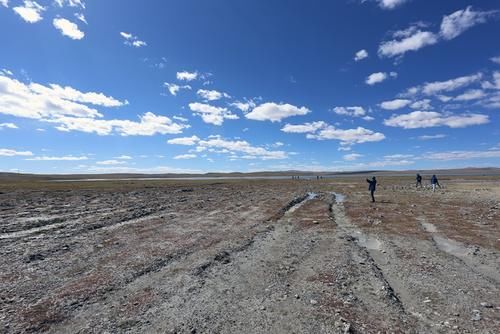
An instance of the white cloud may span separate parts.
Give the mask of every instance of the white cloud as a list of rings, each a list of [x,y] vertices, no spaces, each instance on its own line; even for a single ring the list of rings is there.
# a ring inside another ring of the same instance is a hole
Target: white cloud
[[[178,92],[182,89],[190,90],[192,89],[190,85],[185,85],[181,86],[173,83],[169,83],[165,82],[164,85],[167,88],[171,95],[176,96]]]
[[[233,106],[246,113],[247,112],[251,109],[255,108],[256,107],[256,103],[252,100],[248,100],[244,102],[238,101],[230,104]]]
[[[488,19],[498,12],[496,11],[474,11],[470,5],[465,9],[459,10],[447,16],[444,16],[441,25],[440,30],[440,34],[444,39],[449,40],[453,39],[472,27],[478,24],[485,23]]]
[[[62,18],[54,18],[53,23],[54,27],[58,29],[62,34],[63,35],[75,40],[79,40],[83,38],[85,36],[84,32],[80,31],[77,25],[74,23],[66,19]]]
[[[15,156],[33,156],[33,153],[29,151],[18,151],[11,149],[7,149],[4,148],[0,149],[0,156],[6,156],[10,157]]]
[[[500,90],[500,73],[499,71],[495,71],[493,74],[493,81],[491,82],[486,81],[482,83],[482,88],[487,89],[491,89]]]
[[[424,84],[421,89],[424,94],[429,95],[434,95],[443,92],[448,92],[453,91],[457,89],[465,87],[482,79],[483,76],[482,73],[477,73],[472,75],[459,77],[445,81],[438,81]]]
[[[324,140],[339,140],[343,146],[350,146],[354,144],[358,144],[368,142],[377,142],[385,139],[384,134],[367,129],[362,127],[358,127],[354,129],[349,129],[345,130],[341,129],[338,129],[331,125],[327,126],[327,127],[320,130],[314,134],[308,134],[307,137],[309,139]]]
[[[4,7],[8,7],[8,1],[10,0],[0,0],[0,5],[3,5]]]
[[[419,140],[426,140],[441,139],[447,137],[447,135],[443,134],[437,134],[435,135],[423,135],[418,137]]]
[[[392,57],[403,56],[407,52],[412,51],[416,51],[426,46],[436,44],[438,41],[438,36],[431,32],[420,30],[420,25],[415,25],[405,30],[396,31],[393,35],[394,40],[386,41],[380,44],[378,51],[379,56],[384,57]]]
[[[403,4],[409,0],[377,0],[377,3],[378,1],[380,7],[384,9],[393,9]]]
[[[369,56],[368,53],[365,49],[359,50],[361,51],[356,52],[354,59],[357,62],[362,60],[368,57]]]
[[[141,40],[136,36],[130,33],[122,32],[120,32],[120,34],[124,39],[124,44],[130,46],[132,46],[138,48],[145,46],[147,46],[147,43]]]
[[[219,136],[213,136],[205,140],[201,140],[197,143],[200,152],[204,150],[213,151],[216,153],[228,154],[234,156],[240,153],[245,154],[240,158],[247,159],[260,159],[264,160],[285,159],[288,157],[287,153],[283,151],[271,151],[261,147],[256,147],[243,140],[235,140],[233,141],[224,139]]]
[[[88,23],[84,15],[85,14],[79,13],[75,13],[74,15],[76,19],[77,19],[82,22],[86,24],[88,24]]]
[[[26,0],[23,2],[25,6],[18,6],[13,8],[14,11],[25,21],[29,23],[35,23],[43,19],[41,15],[42,12],[46,10],[46,8],[40,5],[36,2],[34,1]]]
[[[122,156],[115,157],[115,159],[122,160],[132,160],[132,157],[127,155],[120,155]]]
[[[193,159],[197,157],[197,155],[195,154],[185,154],[181,155],[178,155],[173,158],[174,159],[178,160],[181,159]]]
[[[112,97],[108,97],[101,93],[90,92],[84,93],[70,87],[62,87],[55,84],[51,84],[47,86],[35,83],[25,84],[15,79],[6,76],[0,75],[0,113],[21,117],[37,119],[44,119],[64,116],[87,117],[93,118],[102,116],[97,110],[86,105],[90,104],[108,107],[121,106],[127,103],[126,101],[122,102]]]
[[[424,99],[417,101],[413,102],[410,106],[412,109],[424,110],[428,110],[432,109],[432,107],[430,103],[432,101],[429,99]]]
[[[351,153],[351,154],[344,155],[343,158],[344,160],[349,161],[354,161],[362,157],[363,157],[363,155],[355,153]]]
[[[480,99],[486,95],[482,90],[478,89],[471,89],[458,96],[454,98],[454,100],[459,101],[467,101]]]
[[[17,125],[16,125],[13,123],[0,123],[0,130],[2,130],[4,128],[14,129],[18,129]]]
[[[178,121],[184,122],[188,122],[188,119],[180,116],[173,116],[173,119],[180,120]]]
[[[489,118],[487,115],[477,114],[451,115],[446,115],[442,113],[425,111],[415,111],[408,114],[394,116],[383,121],[386,126],[399,127],[406,129],[410,129],[434,127],[445,126],[452,128],[461,128],[469,126],[485,124],[489,122]]]
[[[90,133],[95,133],[99,135],[109,135],[114,132],[122,136],[150,136],[158,134],[180,134],[184,128],[189,128],[189,125],[175,123],[169,118],[165,116],[156,115],[150,111],[140,116],[140,121],[136,122],[128,120],[117,120],[119,119],[106,120],[90,118],[62,117],[50,120],[50,122],[59,124],[56,129],[67,132],[72,131],[80,131]]]
[[[287,133],[310,133],[315,132],[320,129],[328,126],[328,124],[322,121],[316,121],[318,122],[306,123],[297,125],[287,124],[280,130]]]
[[[213,101],[218,100],[224,97],[225,98],[230,98],[230,97],[227,93],[221,92],[214,90],[210,90],[200,89],[197,91],[197,95],[204,99],[208,101]]]
[[[490,58],[491,61],[497,64],[500,64],[500,56],[498,56]]]
[[[32,161],[79,161],[86,160],[90,159],[86,156],[74,156],[70,155],[68,156],[39,156],[32,158],[25,159],[25,160]]]
[[[454,151],[434,153],[429,153],[425,155],[426,158],[432,160],[439,160],[443,161],[458,160],[481,159],[496,158],[500,158],[500,150],[492,150],[488,151]]]
[[[411,103],[411,100],[403,99],[396,99],[394,100],[381,102],[380,107],[386,110],[395,110],[403,108],[407,106]]]
[[[105,161],[100,161],[96,162],[96,164],[101,165],[122,165],[127,163],[126,161],[120,160],[103,160]]]
[[[311,112],[308,108],[304,107],[300,107],[300,108],[290,104],[279,104],[270,102],[262,104],[256,107],[250,112],[244,116],[248,119],[255,120],[264,121],[268,120],[272,122],[279,122],[284,119],[293,116],[301,115],[305,115]]]
[[[197,103],[190,103],[189,106],[190,109],[201,117],[204,122],[209,124],[218,125],[218,126],[222,125],[225,119],[240,119],[237,115],[233,114],[226,108],[221,107],[217,107],[207,104],[200,103],[196,102]]]
[[[85,5],[84,1],[80,0],[55,0],[56,4],[60,7],[68,6],[71,7],[78,7],[82,9],[85,9]]]
[[[342,115],[354,117],[361,117],[366,115],[366,111],[361,107],[357,106],[354,106],[350,107],[337,107],[333,108],[333,112],[339,115]]]
[[[193,72],[183,71],[181,72],[177,72],[176,75],[177,79],[183,81],[192,81],[197,79],[199,75],[199,74],[197,71]]]
[[[190,137],[184,137],[174,138],[167,141],[168,144],[172,144],[181,145],[191,146],[196,145],[196,143],[200,141],[200,138],[195,135],[194,135]]]
[[[386,80],[388,76],[387,73],[383,72],[375,72],[377,73],[373,73],[366,78],[365,83],[369,85],[373,85],[384,81]]]

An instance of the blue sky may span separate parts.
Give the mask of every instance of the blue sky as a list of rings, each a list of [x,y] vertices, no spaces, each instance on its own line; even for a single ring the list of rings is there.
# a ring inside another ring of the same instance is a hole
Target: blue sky
[[[0,0],[0,170],[41,173],[182,172],[284,170],[292,169],[323,170],[411,169],[500,166],[500,6],[497,1],[347,0],[164,1]]]

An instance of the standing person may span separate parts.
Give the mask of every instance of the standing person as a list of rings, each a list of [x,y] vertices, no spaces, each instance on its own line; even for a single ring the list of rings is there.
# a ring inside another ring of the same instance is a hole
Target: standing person
[[[434,193],[436,186],[436,185],[439,186],[440,189],[441,187],[437,178],[436,175],[433,175],[431,179],[432,189]]]
[[[375,177],[373,177],[372,180],[367,179],[365,180],[369,183],[369,187],[368,189],[370,192],[372,200],[372,202],[375,202],[374,193],[376,191],[376,187],[377,181]]]
[[[417,174],[416,177],[416,186],[418,189],[419,184],[421,188],[422,186],[422,176],[419,174]]]

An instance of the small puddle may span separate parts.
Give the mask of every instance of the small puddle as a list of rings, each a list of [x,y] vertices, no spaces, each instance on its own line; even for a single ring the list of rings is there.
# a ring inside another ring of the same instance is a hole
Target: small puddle
[[[334,192],[331,193],[335,196],[335,200],[337,204],[343,203],[345,200],[345,198],[346,196],[342,194]]]
[[[433,239],[440,250],[441,250],[455,256],[460,257],[464,257],[470,255],[470,250],[461,243],[457,241],[437,235],[433,235]]]
[[[288,213],[292,213],[294,212],[307,202],[311,200],[316,198],[318,196],[317,193],[311,192],[309,192],[304,200],[293,206],[286,212]]]
[[[357,239],[358,240],[358,244],[370,250],[375,250],[380,251],[382,248],[382,242],[376,238],[368,236],[359,231],[356,231]]]

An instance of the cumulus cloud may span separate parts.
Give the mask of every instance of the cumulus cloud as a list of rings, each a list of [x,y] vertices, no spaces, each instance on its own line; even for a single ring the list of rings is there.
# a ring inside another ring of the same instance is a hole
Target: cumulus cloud
[[[12,8],[23,20],[29,23],[35,23],[43,19],[41,13],[47,9],[34,1],[26,0],[22,3],[25,5]]]
[[[12,149],[7,149],[4,148],[0,149],[0,156],[5,156],[9,157],[16,156],[33,156],[33,153],[30,151],[19,151]]]
[[[430,153],[426,154],[426,158],[432,160],[448,161],[453,160],[462,160],[477,159],[500,158],[500,150],[490,150],[488,151],[453,151],[434,153]]]
[[[470,5],[465,9],[459,10],[447,16],[444,16],[441,25],[440,30],[440,34],[445,40],[450,40],[455,38],[467,30],[478,24],[485,23],[489,18],[498,13],[497,11],[474,11]]]
[[[122,160],[131,160],[132,158],[131,156],[125,155],[120,155],[122,156],[115,157],[115,159]]]
[[[369,56],[368,53],[365,49],[359,50],[361,51],[356,52],[354,59],[357,62],[362,60],[368,57]]]
[[[64,87],[54,84],[50,84],[47,86],[35,83],[25,84],[15,79],[6,76],[0,75],[0,113],[21,117],[39,119],[53,118],[63,116],[88,117],[98,117],[102,116],[97,110],[91,107],[87,106],[87,104],[109,107],[114,107],[121,106],[128,103],[105,95],[101,93],[89,92],[82,92],[70,87]]]
[[[409,0],[377,0],[377,3],[378,1],[380,7],[384,9],[393,9],[403,4]]]
[[[176,160],[185,159],[183,160],[188,159],[193,159],[197,157],[197,155],[195,154],[181,154],[183,155],[178,155],[173,158],[174,159]]]
[[[260,105],[256,107],[250,112],[244,116],[248,119],[262,121],[279,122],[284,119],[292,116],[305,115],[311,112],[308,108],[304,107],[299,107],[289,104],[278,103],[269,102]]]
[[[181,81],[192,81],[197,79],[199,75],[199,74],[197,71],[193,72],[183,71],[181,72],[177,72],[176,75],[177,79]]]
[[[190,85],[185,85],[181,86],[173,83],[169,83],[165,82],[164,85],[167,88],[171,95],[176,96],[179,91],[183,89],[190,90],[192,89]]]
[[[426,111],[415,111],[408,114],[394,116],[383,121],[385,125],[393,127],[400,127],[406,129],[411,129],[435,127],[446,126],[452,128],[462,128],[475,125],[485,124],[489,122],[489,118],[487,115],[479,114],[448,115],[442,113]]]
[[[395,110],[403,108],[407,106],[411,103],[411,100],[403,99],[394,99],[396,100],[386,101],[382,102],[380,105],[381,108],[387,110]]]
[[[68,156],[39,156],[31,158],[29,158],[24,160],[33,161],[79,161],[86,160],[90,159],[86,156],[74,156],[70,155]]]
[[[344,160],[349,161],[354,161],[362,157],[363,157],[363,155],[355,153],[351,153],[351,154],[344,155],[343,158]]]
[[[95,133],[99,135],[108,135],[116,133],[122,136],[150,136],[158,134],[180,134],[184,128],[189,128],[189,125],[175,123],[169,117],[157,115],[151,112],[148,112],[140,116],[140,121],[138,122],[127,120],[111,119],[113,120],[105,120],[92,118],[70,117],[61,117],[48,121],[53,123],[57,123],[56,129],[66,132],[73,131],[80,131],[90,133]]]
[[[201,117],[204,122],[209,124],[218,125],[218,126],[222,125],[225,119],[239,119],[239,117],[231,112],[226,108],[222,107],[218,107],[207,104],[201,103],[195,102],[197,103],[190,103],[189,106],[190,110],[194,112]]]
[[[230,97],[227,93],[221,92],[214,90],[210,90],[200,89],[197,91],[197,95],[207,101],[213,101],[218,100],[224,97],[225,98],[230,98]]]
[[[465,101],[476,100],[482,98],[486,95],[482,90],[478,89],[470,89],[472,90],[467,90],[467,91],[461,94],[454,98],[454,100],[459,101]]]
[[[486,81],[482,83],[482,88],[487,89],[491,89],[500,90],[500,73],[499,71],[495,71],[493,74],[493,80],[490,82]]]
[[[246,113],[247,112],[251,109],[255,108],[256,106],[256,102],[253,100],[247,100],[243,102],[239,101],[238,101],[231,103],[231,106],[235,107],[240,110]]]
[[[339,140],[341,143],[341,145],[348,146],[355,144],[370,142],[377,142],[385,139],[384,134],[367,129],[362,127],[358,127],[354,129],[338,129],[331,125],[327,126],[327,127],[320,130],[316,133],[307,134],[307,139],[326,140]]]
[[[410,51],[416,51],[426,46],[436,44],[438,41],[438,36],[431,32],[421,30],[421,26],[420,24],[414,25],[405,30],[396,31],[392,34],[393,39],[388,41],[382,42],[379,47],[378,51],[379,57],[396,57],[401,56]]]
[[[440,139],[445,138],[448,136],[444,134],[437,134],[435,135],[423,135],[418,137],[419,140],[427,140]]]
[[[120,160],[103,160],[105,161],[100,161],[96,162],[96,164],[101,165],[122,165],[127,163],[126,161]]]
[[[3,7],[8,7],[8,1],[10,0],[0,0],[0,5],[5,6]]]
[[[490,58],[491,61],[497,64],[500,64],[500,56],[498,56]]]
[[[174,138],[167,141],[168,144],[184,145],[188,146],[192,146],[196,145],[196,143],[200,141],[200,138],[195,135],[194,135],[190,137],[184,137]]]
[[[338,115],[342,115],[354,117],[361,117],[366,115],[366,112],[364,108],[357,106],[354,106],[350,107],[336,107],[331,110]]]
[[[372,85],[385,81],[388,77],[387,73],[383,72],[375,72],[377,73],[373,73],[366,78],[365,83],[369,85]]]
[[[328,124],[322,121],[318,121],[316,122],[306,123],[297,125],[287,124],[280,130],[287,133],[311,133],[315,132],[320,129],[328,126]]]
[[[82,22],[86,24],[88,24],[88,23],[84,15],[85,14],[79,13],[75,13],[74,15],[76,19],[77,19]]]
[[[130,46],[138,48],[142,47],[147,46],[147,43],[141,40],[136,36],[132,35],[134,34],[124,32],[120,32],[120,34],[124,39],[124,44]]]
[[[85,9],[85,2],[81,0],[55,0],[55,3],[61,8],[65,6],[74,7],[78,7],[82,9]]]
[[[84,32],[80,31],[77,25],[74,23],[66,19],[62,18],[54,18],[53,23],[54,27],[59,30],[62,34],[63,35],[75,40],[79,40],[83,38],[85,36]]]
[[[473,75],[459,77],[454,79],[452,79],[445,81],[440,81],[423,84],[425,85],[422,88],[422,92],[427,95],[432,95],[444,92],[448,92],[453,91],[457,89],[465,87],[482,79],[483,76],[481,72]]]
[[[17,125],[16,125],[13,123],[0,123],[0,130],[4,129],[5,128],[14,129],[18,129]]]
[[[199,151],[207,150],[210,152],[211,150],[217,153],[229,154],[230,156],[234,156],[238,154],[242,154],[239,158],[248,159],[259,159],[263,160],[286,159],[288,156],[286,152],[280,150],[274,151],[268,150],[262,147],[253,146],[245,140],[226,140],[219,136],[212,136],[205,140],[200,140],[197,145],[198,145]]]
[[[414,109],[423,110],[428,110],[432,109],[432,105],[430,104],[431,100],[429,99],[423,99],[413,102],[410,106],[410,108]]]

